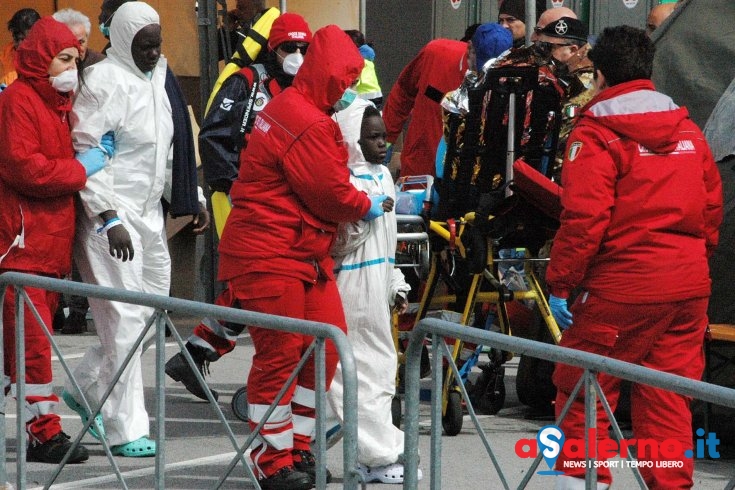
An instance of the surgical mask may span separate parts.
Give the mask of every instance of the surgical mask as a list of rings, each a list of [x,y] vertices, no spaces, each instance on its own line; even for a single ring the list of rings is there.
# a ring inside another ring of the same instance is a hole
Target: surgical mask
[[[288,75],[295,76],[303,63],[304,59],[302,54],[298,51],[287,55],[283,58],[283,63],[282,67],[284,72]]]
[[[62,94],[76,90],[78,83],[78,74],[77,70],[66,70],[55,77],[50,77],[50,80],[52,87]]]
[[[99,24],[99,29],[103,36],[107,38],[109,38],[110,34],[110,30],[109,26],[102,23],[103,24]]]
[[[347,88],[341,97],[338,101],[334,103],[333,108],[337,112],[345,109],[351,105],[357,97],[358,94],[357,91],[351,88]]]

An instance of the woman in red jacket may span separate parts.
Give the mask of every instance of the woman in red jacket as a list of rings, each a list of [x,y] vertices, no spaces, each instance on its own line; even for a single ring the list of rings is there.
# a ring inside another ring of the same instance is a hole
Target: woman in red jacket
[[[72,243],[75,223],[74,194],[85,186],[87,174],[99,169],[106,163],[101,149],[95,149],[75,158],[68,119],[72,96],[77,84],[78,40],[65,25],[47,16],[38,21],[17,50],[16,67],[20,78],[0,95],[0,194],[3,204],[0,208],[0,272],[16,271],[59,278],[70,272]],[[53,392],[50,344],[34,315],[27,309],[25,313],[27,430],[29,435],[28,460],[58,464],[71,447],[69,439],[61,430],[60,417],[52,412],[59,400]],[[9,376],[15,393],[15,296],[13,288],[6,288],[3,306],[4,344],[4,372]],[[50,327],[59,294],[28,287],[26,291],[46,326]],[[87,449],[79,445],[70,456],[68,463],[77,463],[88,459]]]

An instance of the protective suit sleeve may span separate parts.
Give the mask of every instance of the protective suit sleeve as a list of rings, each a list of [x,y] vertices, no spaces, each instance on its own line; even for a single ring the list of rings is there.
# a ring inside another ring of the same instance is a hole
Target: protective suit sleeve
[[[580,283],[585,274],[591,259],[598,251],[601,242],[609,224],[614,203],[618,169],[607,149],[606,140],[592,128],[588,126],[578,126],[568,141],[583,141],[582,148],[572,161],[565,157],[562,169],[562,180],[563,186],[561,224],[553,243],[550,263],[546,273],[546,278],[551,294],[563,298],[569,297],[570,292]]]
[[[245,143],[245,131],[241,132],[242,117],[249,101],[250,85],[246,77],[239,74],[234,74],[227,79],[212,100],[212,104],[202,123],[199,134],[199,149],[205,181],[213,190],[228,193],[233,182],[237,179],[239,166],[239,154]]]
[[[400,269],[396,267],[392,272],[390,288],[390,303],[392,307],[395,302],[396,295],[400,295],[406,298],[408,293],[411,289],[411,286],[405,281],[405,277]]]
[[[26,103],[5,104],[0,126],[0,159],[7,164],[0,165],[0,178],[15,190],[18,194],[41,198],[48,198],[71,194],[83,188],[86,179],[84,167],[72,156],[68,158],[48,158],[43,154],[44,134],[39,129],[40,123],[34,115],[33,103],[39,103],[28,98]]]
[[[74,103],[71,120],[72,124],[72,138],[75,150],[79,152],[83,152],[92,147],[96,147],[100,142],[103,135],[109,131],[113,131],[117,142],[118,138],[117,131],[124,113],[128,95],[123,93],[117,93],[115,82],[102,76],[94,76],[96,64],[85,71],[86,87],[81,90]],[[116,210],[118,206],[114,190],[114,177],[113,166],[115,160],[114,156],[104,169],[89,177],[86,186],[79,194],[86,213],[89,217],[94,217],[107,210]]]
[[[357,190],[350,182],[346,150],[336,144],[343,139],[339,127],[330,118],[309,127],[286,152],[283,159],[283,168],[285,176],[293,190],[304,203],[311,213],[323,220],[335,223],[356,221],[362,218],[370,209],[371,201],[365,193]]]

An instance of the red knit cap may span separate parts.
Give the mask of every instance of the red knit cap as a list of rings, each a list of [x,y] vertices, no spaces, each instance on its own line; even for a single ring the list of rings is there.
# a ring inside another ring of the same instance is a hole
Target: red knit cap
[[[270,31],[268,45],[269,49],[274,50],[282,43],[291,41],[296,42],[310,43],[312,39],[312,34],[307,23],[304,18],[297,14],[289,13],[284,13],[274,21]]]

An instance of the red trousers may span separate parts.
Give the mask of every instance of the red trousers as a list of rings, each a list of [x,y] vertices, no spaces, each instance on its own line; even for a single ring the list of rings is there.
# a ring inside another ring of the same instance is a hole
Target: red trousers
[[[346,332],[346,323],[338,290],[334,281],[322,281],[312,284],[293,278],[270,274],[257,273],[242,276],[230,282],[230,286],[242,309],[259,312],[332,324]],[[293,465],[292,450],[309,450],[315,427],[315,373],[313,354],[297,377],[295,386],[291,386],[263,427],[260,436],[252,449],[251,457],[259,477],[268,477],[283,467]],[[255,349],[252,366],[247,382],[250,426],[251,430],[260,422],[302,357],[315,338],[303,334],[284,332],[251,326],[249,330]],[[334,375],[338,361],[338,355],[332,342],[326,342],[326,380],[328,388]]]
[[[213,318],[206,317],[194,329],[193,333],[188,340],[193,343],[207,350],[210,360],[215,360],[235,349],[237,337],[244,331],[245,326],[238,324],[222,322]],[[231,307],[238,307],[237,302],[232,290],[229,288],[223,291],[215,300],[214,304],[218,306]]]
[[[25,345],[26,393],[25,402],[28,413],[26,421],[26,429],[31,439],[43,443],[61,431],[60,417],[53,412],[59,401],[58,397],[53,393],[51,355],[50,343],[37,320],[27,305],[24,309],[25,329]],[[11,391],[15,394],[17,376],[15,350],[16,330],[15,307],[15,289],[9,286],[5,292],[3,307],[4,373],[9,376],[12,384]],[[59,297],[58,293],[32,288],[25,288],[26,293],[46,325],[51,330],[53,313],[56,309]]]
[[[570,310],[574,317],[574,325],[564,332],[560,345],[602,355],[697,380],[701,379],[704,366],[703,341],[708,320],[706,313],[709,298],[700,298],[672,303],[650,304],[620,304],[582,293]],[[633,384],[631,394],[632,422],[635,439],[652,439],[660,443],[668,439],[679,441],[684,450],[692,448],[693,442],[690,398],[649,386]],[[693,459],[682,456],[669,459],[684,462],[681,468],[656,468],[656,461],[670,460],[663,456],[654,457],[649,450],[644,455],[639,451],[636,458],[640,461],[653,461],[653,467],[640,467],[641,474],[650,489],[687,489],[692,487]],[[559,415],[581,375],[581,369],[558,363],[552,379],[557,388],[556,410]],[[566,438],[584,439],[584,395],[581,389],[566,418],[559,424]],[[621,379],[600,372],[598,381],[613,411],[617,405]],[[585,470],[580,468],[565,467],[565,461],[574,460],[565,456],[563,451],[556,462],[556,468],[567,475],[583,479]],[[609,419],[598,402],[597,439],[608,439]],[[600,467],[598,473],[599,482],[610,483],[612,479],[608,468]]]

